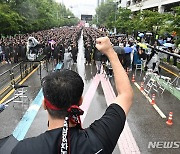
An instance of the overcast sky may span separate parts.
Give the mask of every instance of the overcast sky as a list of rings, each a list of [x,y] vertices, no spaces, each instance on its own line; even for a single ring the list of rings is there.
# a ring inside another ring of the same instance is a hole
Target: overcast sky
[[[95,9],[97,6],[97,0],[54,0],[61,3],[64,3],[66,7],[68,7],[75,15],[76,16],[80,18],[81,14],[83,14],[94,15],[95,13]]]

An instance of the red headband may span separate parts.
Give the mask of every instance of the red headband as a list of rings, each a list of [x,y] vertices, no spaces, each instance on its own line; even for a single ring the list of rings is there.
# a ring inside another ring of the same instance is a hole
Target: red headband
[[[44,97],[44,100],[46,107],[52,110],[62,110],[62,108],[59,108],[55,106],[49,101],[48,100],[48,99]]]
[[[84,111],[79,108],[79,106],[75,105],[71,105],[67,110],[67,112],[71,114],[71,115],[75,115],[74,114],[78,116],[83,115]],[[54,110],[58,111],[59,110],[63,110],[63,108],[59,108],[52,104],[48,99],[44,97],[44,100],[46,107],[52,110]]]

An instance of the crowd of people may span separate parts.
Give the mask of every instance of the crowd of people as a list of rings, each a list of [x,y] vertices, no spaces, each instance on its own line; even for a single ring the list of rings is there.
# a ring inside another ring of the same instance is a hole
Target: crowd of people
[[[96,42],[95,43],[96,38],[108,35],[113,46],[116,52],[117,47],[120,49],[117,49],[123,51],[121,52],[117,51],[118,57],[125,70],[127,70],[131,71],[136,64],[139,63],[143,62],[144,67],[156,67],[154,66],[147,65],[152,58],[155,54],[156,53],[154,50],[150,53],[152,54],[147,54],[147,46],[146,48],[136,40],[133,37],[121,36],[110,35],[103,31],[95,29],[89,28],[84,28],[83,31],[83,37],[84,41],[85,53],[86,65],[90,65],[94,62],[95,62],[97,69],[97,73],[100,73],[101,65],[103,65],[106,71],[107,74],[108,72],[110,76],[112,76],[111,71],[111,67],[107,57],[100,52],[99,52],[95,46]]]
[[[19,34],[12,37],[0,38],[0,62],[9,63],[17,63],[22,60],[27,60],[27,41],[29,37],[34,37],[38,42],[38,52],[43,53],[46,57],[47,61],[53,60],[56,64],[60,62],[64,62],[64,68],[70,69],[72,63],[76,63],[77,59],[78,47],[78,41],[80,37],[82,28],[83,30],[83,36],[85,52],[86,65],[90,65],[95,62],[97,69],[97,73],[100,73],[100,69],[102,64],[110,68],[109,63],[107,57],[97,50],[96,45],[95,47],[96,42],[96,38],[107,36],[109,37],[112,44],[115,48],[120,47],[123,52],[119,53],[118,51],[118,56],[125,70],[132,70],[135,65],[143,61],[145,68],[157,69],[154,71],[158,71],[156,65],[154,65],[159,63],[156,60],[153,65],[148,64],[151,60],[153,56],[157,57],[157,53],[152,49],[151,54],[147,54],[147,47],[145,47],[139,42],[132,37],[122,36],[110,35],[105,31],[93,28],[87,27],[63,27],[61,28],[57,28],[31,33],[33,34]],[[155,47],[157,46],[157,42],[155,42]]]
[[[27,58],[27,42],[29,37],[34,37],[38,42],[38,52],[41,52],[46,55],[47,60],[49,61],[51,57],[58,63],[58,62],[63,60],[65,51],[69,51],[72,52],[72,57],[75,62],[76,62],[76,58],[78,50],[78,40],[80,35],[81,29],[79,28],[73,27],[71,28],[65,27],[61,28],[57,28],[49,30],[40,31],[35,33],[36,32],[29,34],[21,34],[0,39],[0,62],[9,63],[17,63],[22,60],[26,60]]]

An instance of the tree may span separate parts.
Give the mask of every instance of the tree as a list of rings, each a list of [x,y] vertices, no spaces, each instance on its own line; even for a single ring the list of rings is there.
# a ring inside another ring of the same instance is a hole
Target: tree
[[[0,16],[1,22],[0,26],[1,26],[0,30],[0,34],[4,34],[8,35],[16,33],[20,31],[22,27],[23,26],[21,26],[24,20],[25,19],[16,12],[11,10],[11,9],[8,5],[4,4],[1,4],[0,7]]]
[[[119,8],[117,14],[117,20],[115,24],[115,28],[116,27],[118,32],[127,34],[131,34],[133,31],[134,27],[134,23],[132,21],[131,10],[126,8]]]
[[[113,21],[115,21],[115,13],[116,7],[116,3],[113,2],[113,0],[110,0],[106,1],[107,2],[101,4],[96,10],[96,14],[94,18],[94,23],[96,23],[98,25],[108,26],[113,25]],[[114,16],[114,19],[111,18],[113,18]]]
[[[3,0],[5,1],[0,0],[0,7],[1,5],[0,15],[1,19],[0,32],[4,34],[4,35],[8,34],[12,34],[19,33],[19,31],[23,33],[36,31],[48,29],[53,27],[57,27],[66,25],[69,26],[74,25],[78,23],[78,19],[74,17],[73,13],[69,10],[63,5],[57,3],[53,0]],[[72,17],[69,19],[65,17],[70,16]]]
[[[177,36],[176,45],[178,46],[180,43],[180,6],[176,7],[174,9],[175,14],[175,18],[172,18],[175,20],[173,20],[171,25],[172,27],[174,32],[175,32]]]

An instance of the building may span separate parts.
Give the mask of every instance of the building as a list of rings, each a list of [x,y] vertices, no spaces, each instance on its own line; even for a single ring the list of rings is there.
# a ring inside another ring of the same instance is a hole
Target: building
[[[121,7],[126,7],[130,9],[132,10],[130,11],[136,12],[134,11],[145,10],[150,10],[157,11],[161,13],[166,12],[170,12],[172,7],[179,6],[180,4],[180,0],[121,0]]]
[[[101,3],[103,3],[107,0],[97,0],[97,6],[101,5]]]

